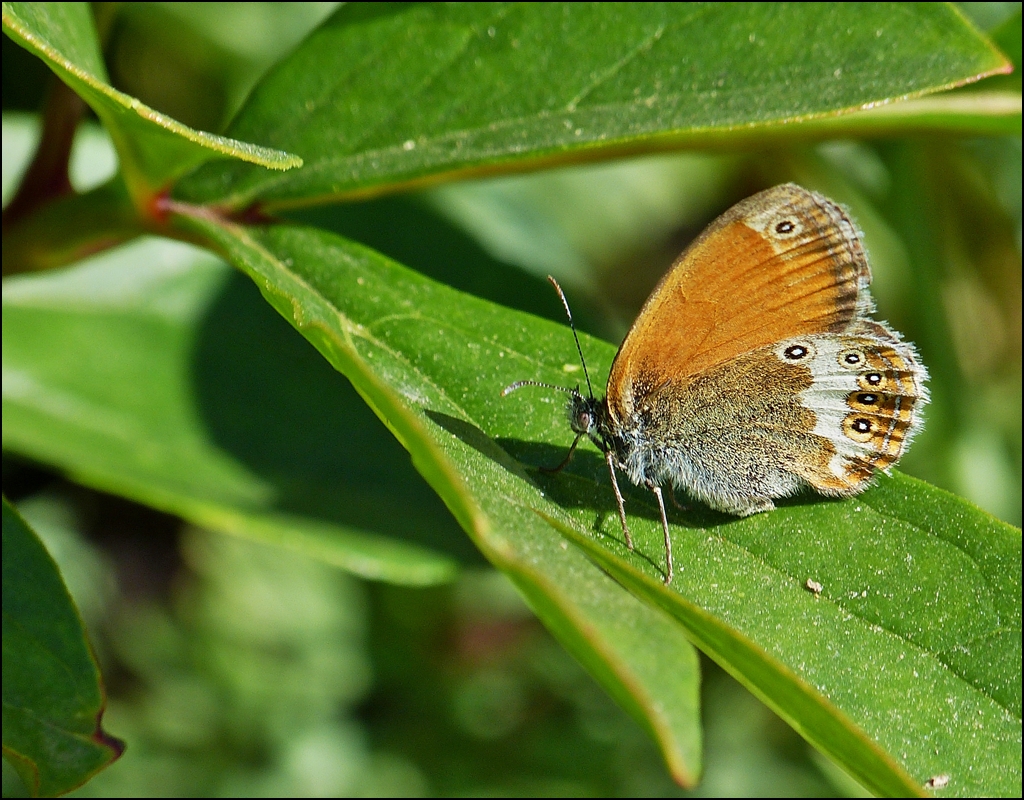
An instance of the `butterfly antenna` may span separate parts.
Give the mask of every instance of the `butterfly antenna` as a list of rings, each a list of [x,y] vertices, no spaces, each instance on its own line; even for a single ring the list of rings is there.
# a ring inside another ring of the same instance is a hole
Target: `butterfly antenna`
[[[558,294],[560,298],[568,318],[569,322],[581,361],[588,387],[588,392],[590,399],[594,398],[592,387],[581,346],[567,299],[561,287],[554,277],[549,275],[548,279]]]
[[[570,389],[552,384],[533,380],[520,380],[504,388],[501,393],[501,396],[504,397],[525,386],[537,386],[551,389],[571,394],[576,393],[576,390]]]

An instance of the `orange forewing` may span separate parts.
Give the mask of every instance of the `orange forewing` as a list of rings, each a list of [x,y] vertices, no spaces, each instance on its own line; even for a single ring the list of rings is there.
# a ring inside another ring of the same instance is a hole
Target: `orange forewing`
[[[773,188],[741,202],[715,221],[679,258],[648,299],[621,346],[612,367],[608,385],[609,402],[614,407],[639,373],[655,385],[668,381],[685,386],[696,375],[754,349],[803,334],[843,331],[856,318],[861,291],[870,281],[870,271],[854,226],[838,206],[817,194],[790,184]],[[789,242],[774,235],[775,220],[793,220],[799,223],[804,234]]]

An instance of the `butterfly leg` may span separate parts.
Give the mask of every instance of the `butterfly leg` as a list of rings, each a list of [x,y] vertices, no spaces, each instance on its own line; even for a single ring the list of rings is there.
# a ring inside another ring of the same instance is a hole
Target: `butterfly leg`
[[[584,434],[577,434],[565,457],[561,463],[555,467],[550,467],[540,466],[539,470],[545,473],[554,474],[559,472],[567,466],[571,459],[577,446],[583,435]]]
[[[690,507],[679,503],[674,494],[673,484],[672,486],[671,482],[668,487],[669,497],[674,506],[678,509],[682,511],[688,511]]]
[[[605,459],[609,469],[612,484],[617,503],[620,520],[627,548],[632,551],[634,548],[633,542],[628,528],[624,506],[624,501],[618,485],[615,469],[613,453],[610,450],[605,452]]]
[[[667,570],[664,582],[667,586],[671,581],[673,576],[673,561],[672,556],[671,541],[662,489],[659,485],[648,484],[648,488],[654,493],[658,501],[662,524],[663,528]]]

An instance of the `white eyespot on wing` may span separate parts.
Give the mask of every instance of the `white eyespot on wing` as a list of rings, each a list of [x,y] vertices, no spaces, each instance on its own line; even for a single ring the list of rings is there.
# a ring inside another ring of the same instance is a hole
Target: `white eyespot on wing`
[[[775,350],[776,356],[785,363],[805,365],[815,358],[817,351],[813,342],[809,336],[808,338],[789,340],[776,345]]]
[[[806,225],[796,204],[788,202],[771,205],[749,214],[744,221],[746,225],[759,233],[769,241],[777,252],[785,251],[798,243],[808,239],[811,234]]]

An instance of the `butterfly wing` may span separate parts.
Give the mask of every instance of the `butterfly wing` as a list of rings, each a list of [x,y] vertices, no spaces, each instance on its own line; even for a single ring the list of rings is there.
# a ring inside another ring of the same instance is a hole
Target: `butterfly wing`
[[[624,451],[626,472],[635,480],[677,484],[715,508],[743,515],[771,508],[771,499],[792,494],[806,483],[826,495],[847,496],[863,491],[877,469],[886,470],[898,461],[921,424],[921,409],[927,400],[926,373],[913,348],[875,320],[858,320],[844,335],[820,334],[789,339],[744,354],[696,376],[684,391],[678,392],[671,385],[640,395],[643,441]]]
[[[857,230],[843,210],[823,196],[792,184],[771,188],[737,204],[711,224],[679,258],[648,299],[618,351],[608,381],[609,412],[620,422],[632,414],[637,397],[673,383],[682,388],[694,377],[741,354],[803,334],[842,333],[859,317],[873,309],[867,289],[872,277]]]
[[[883,324],[870,320],[858,320],[847,334],[837,337],[813,336],[781,343],[774,348],[781,361],[794,342],[808,353],[804,361],[814,376],[812,384],[800,394],[799,403],[814,412],[815,425],[809,436],[818,437],[817,459],[806,459],[794,471],[822,493],[836,495],[850,495],[862,489],[877,469],[887,470],[898,461],[921,425],[921,410],[929,398],[925,384],[927,374],[912,345],[903,341]]]

